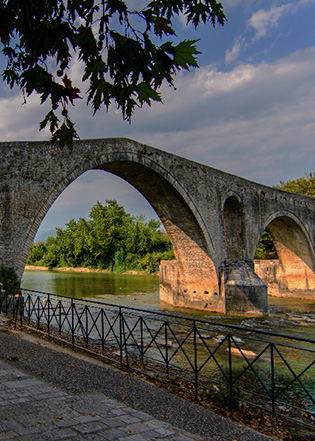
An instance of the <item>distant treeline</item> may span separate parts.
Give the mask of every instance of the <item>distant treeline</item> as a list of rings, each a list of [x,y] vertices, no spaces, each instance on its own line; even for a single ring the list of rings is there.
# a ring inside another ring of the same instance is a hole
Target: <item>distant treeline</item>
[[[91,210],[88,220],[81,218],[77,221],[72,219],[66,225],[66,229],[56,228],[56,238],[48,237],[45,243],[39,242],[32,245],[27,261],[27,265],[33,265],[51,267],[80,267],[104,269],[117,272],[132,270],[141,271],[152,273],[158,272],[160,261],[174,259],[174,255],[172,245],[167,235],[160,230],[162,222],[155,220],[146,221],[143,216],[134,217],[124,211],[126,210],[114,200],[107,200],[104,206],[98,202]]]

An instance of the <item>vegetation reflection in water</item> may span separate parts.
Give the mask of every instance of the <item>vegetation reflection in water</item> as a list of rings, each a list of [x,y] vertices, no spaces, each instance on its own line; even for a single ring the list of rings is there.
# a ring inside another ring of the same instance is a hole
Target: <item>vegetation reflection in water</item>
[[[229,324],[245,325],[250,329],[262,329],[298,337],[313,339],[315,334],[315,300],[292,299],[269,297],[269,317],[245,317],[220,315],[215,313],[175,307],[160,302],[159,295],[159,279],[157,275],[143,275],[88,272],[54,271],[32,271],[24,271],[22,283],[23,288],[71,297],[91,299],[102,302],[167,313]]]

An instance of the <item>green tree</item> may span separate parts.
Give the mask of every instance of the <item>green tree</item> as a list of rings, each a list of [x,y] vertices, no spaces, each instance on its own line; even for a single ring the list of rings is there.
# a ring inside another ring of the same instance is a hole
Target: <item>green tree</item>
[[[127,238],[134,226],[134,221],[132,217],[126,213],[124,208],[118,205],[117,201],[107,199],[105,207],[99,202],[93,207],[89,215],[91,231],[91,251],[97,262],[99,267],[112,269],[115,263],[115,257],[116,253],[124,249]]]
[[[76,227],[73,233],[74,239],[74,250],[75,266],[92,267],[96,266],[96,262],[91,249],[91,226],[90,222],[85,220],[84,218],[80,218],[78,222],[76,223]]]
[[[115,102],[122,113],[124,119],[130,120],[135,107],[162,100],[158,90],[165,81],[174,87],[174,76],[180,70],[198,66],[196,40],[183,40],[176,43],[175,19],[177,15],[184,14],[189,22],[196,28],[202,23],[224,24],[225,18],[222,5],[215,0],[154,0],[138,9],[130,9],[131,2],[120,0],[0,0],[0,41],[3,47],[1,52],[7,59],[7,65],[1,74],[11,88],[17,86],[23,91],[24,98],[36,92],[41,98],[41,104],[50,99],[51,108],[40,124],[40,130],[48,125],[52,135],[52,140],[58,140],[61,146],[67,145],[72,148],[73,138],[78,136],[69,115],[68,106],[81,97],[79,85],[73,85],[72,80],[69,76],[69,67],[72,59],[78,59],[83,63],[84,69],[82,81],[87,81],[89,85],[87,102],[92,105],[94,113],[104,106],[108,109],[111,103]]]
[[[50,237],[48,237],[45,243],[46,249],[47,249],[47,253],[45,253],[42,260],[42,264],[47,267],[52,268],[59,266],[60,258],[60,250],[56,242],[56,238]]]
[[[44,256],[47,251],[47,249],[44,243],[40,241],[41,242],[32,243],[31,248],[28,255],[27,264],[30,265],[40,265]]]
[[[104,206],[99,201],[91,210],[88,221],[82,218],[77,221],[72,219],[66,225],[66,229],[56,228],[56,238],[49,237],[45,244],[38,243],[32,245],[28,260],[29,264],[45,265],[49,267],[90,267],[107,269],[119,272],[131,269],[152,272],[157,272],[162,259],[167,260],[175,258],[169,237],[160,230],[161,222],[152,220],[147,223],[142,215],[134,219],[129,213],[114,200],[107,200]]]
[[[285,182],[280,180],[280,184],[274,187],[289,192],[296,193],[311,196],[315,196],[315,178],[314,173],[310,173],[304,177],[301,177],[295,180],[290,180]]]
[[[278,255],[273,241],[268,231],[264,231],[258,244],[255,255],[255,259],[277,259]]]
[[[20,286],[20,280],[15,271],[13,268],[7,267],[3,265],[0,265],[0,284],[1,282],[3,288],[7,294],[15,294],[19,292]]]

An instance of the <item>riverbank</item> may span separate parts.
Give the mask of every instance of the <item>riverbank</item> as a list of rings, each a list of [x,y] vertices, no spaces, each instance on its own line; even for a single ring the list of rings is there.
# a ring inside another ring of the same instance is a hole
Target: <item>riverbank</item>
[[[60,271],[84,273],[113,273],[113,272],[106,269],[89,268],[79,267],[80,268],[72,267],[57,267],[51,268],[42,266],[26,265],[24,270],[31,271],[46,271],[51,270],[56,271]],[[118,273],[120,274],[137,275],[157,275],[157,273],[150,273],[138,271],[130,270],[124,272]]]

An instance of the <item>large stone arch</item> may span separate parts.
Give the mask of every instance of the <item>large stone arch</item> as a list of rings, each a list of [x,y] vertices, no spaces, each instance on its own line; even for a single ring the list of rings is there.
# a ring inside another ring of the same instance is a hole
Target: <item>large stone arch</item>
[[[272,280],[270,284],[271,288],[269,292],[276,296],[304,297],[306,298],[313,297],[313,291],[315,288],[315,275],[314,271],[315,267],[314,252],[310,236],[304,225],[296,215],[287,211],[279,211],[268,218],[264,223],[264,230],[268,231],[272,238],[279,257],[279,262],[271,262],[272,267],[268,268],[269,276]]]
[[[219,290],[217,273],[215,265],[211,257],[216,255],[208,228],[189,194],[164,166],[150,157],[145,150],[135,153],[134,148],[128,149],[128,139],[125,145],[123,149],[107,152],[100,148],[99,153],[84,161],[78,161],[60,180],[56,175],[56,181],[51,187],[44,200],[38,207],[32,219],[22,247],[22,253],[25,263],[31,244],[44,217],[60,194],[78,177],[88,170],[99,169],[116,175],[128,182],[142,194],[154,209],[161,220],[174,247],[176,261],[171,262],[163,262],[160,275],[161,281],[161,300],[177,305],[204,308],[207,302],[210,310],[213,303],[208,299],[204,300],[205,293],[215,297],[216,303]]]

